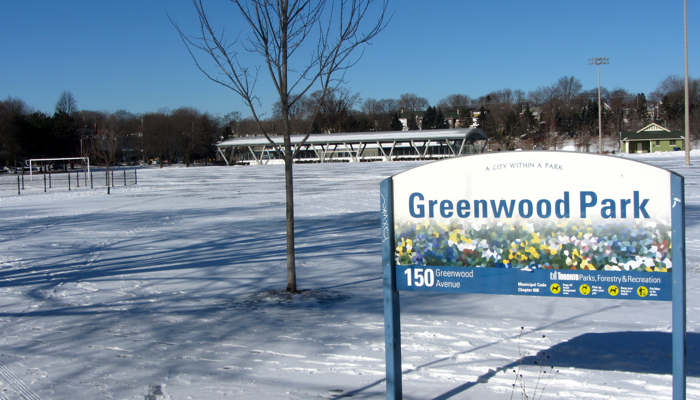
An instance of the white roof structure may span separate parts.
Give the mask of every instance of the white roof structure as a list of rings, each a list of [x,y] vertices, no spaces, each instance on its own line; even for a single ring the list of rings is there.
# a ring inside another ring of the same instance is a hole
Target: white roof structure
[[[476,141],[488,141],[488,135],[482,130],[478,128],[462,129],[370,132],[329,134],[313,134],[298,148],[306,135],[291,135],[291,143],[295,148],[294,153],[305,152],[309,161],[324,162],[330,161],[336,155],[335,160],[362,161],[373,159],[382,159],[386,161],[392,161],[400,157],[394,154],[396,149],[411,149],[412,155],[407,155],[405,151],[397,151],[402,158],[424,158],[438,147],[447,149],[441,158],[463,155],[467,145],[472,144]],[[229,165],[233,160],[236,149],[246,148],[258,164],[263,164],[263,155],[270,157],[270,152],[274,152],[274,147],[265,136],[239,137],[226,140],[217,144],[218,150]],[[283,136],[269,136],[280,148],[283,144]],[[373,149],[372,154],[365,154],[366,149]],[[224,153],[228,148],[232,150],[228,156]],[[314,157],[308,158],[309,153],[313,153]]]
[[[396,131],[374,132],[350,133],[322,134],[311,134],[304,144],[325,144],[371,142],[391,142],[395,141],[399,142],[403,142],[431,140],[459,140],[471,135],[475,139],[472,141],[483,140],[487,140],[488,136],[484,131],[478,128],[470,128],[468,129],[426,130],[410,131]],[[226,140],[217,144],[218,148],[227,147],[256,146],[270,146],[269,141],[263,136],[257,136],[253,137],[239,137]],[[298,145],[306,135],[291,135],[291,141],[292,145]],[[269,136],[273,141],[279,145],[283,145],[283,136]]]

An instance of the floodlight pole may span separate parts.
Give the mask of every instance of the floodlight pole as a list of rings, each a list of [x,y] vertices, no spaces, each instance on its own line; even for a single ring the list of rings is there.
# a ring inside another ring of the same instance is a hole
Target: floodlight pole
[[[684,119],[685,127],[685,165],[690,167],[690,124],[689,113],[690,115],[689,106],[689,85],[688,62],[688,47],[687,24],[687,0],[684,0],[684,27],[685,49],[685,109],[684,107],[685,115]]]
[[[600,65],[609,63],[607,57],[598,57],[589,59],[589,65],[597,65],[598,73],[598,105],[599,111],[598,109],[599,131],[599,143],[598,150],[599,154],[602,154],[602,110],[601,99],[600,76]]]

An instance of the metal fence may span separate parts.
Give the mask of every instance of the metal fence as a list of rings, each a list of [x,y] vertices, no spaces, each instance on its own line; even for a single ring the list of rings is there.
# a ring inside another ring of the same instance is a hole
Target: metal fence
[[[0,196],[20,195],[24,192],[45,192],[63,190],[75,190],[100,188],[126,186],[138,184],[138,169],[109,169],[109,177],[104,169],[93,169],[89,172],[84,170],[69,172],[54,172],[26,174],[0,174]]]

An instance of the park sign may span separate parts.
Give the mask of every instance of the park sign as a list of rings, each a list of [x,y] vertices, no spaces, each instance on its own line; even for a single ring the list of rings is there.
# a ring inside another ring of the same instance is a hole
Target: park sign
[[[400,350],[391,341],[398,338],[398,291],[545,296],[559,298],[582,298],[674,301],[674,333],[676,329],[676,307],[682,307],[685,333],[684,232],[683,177],[667,170],[619,157],[570,152],[529,151],[494,153],[454,158],[424,165],[391,177],[381,183],[381,205],[388,377],[400,371],[389,372],[390,357],[400,357]]]
[[[577,153],[543,152],[515,152],[456,158],[424,166],[393,176],[394,245],[398,290],[576,297],[671,300],[671,217],[670,172],[655,167],[614,157],[603,157]]]

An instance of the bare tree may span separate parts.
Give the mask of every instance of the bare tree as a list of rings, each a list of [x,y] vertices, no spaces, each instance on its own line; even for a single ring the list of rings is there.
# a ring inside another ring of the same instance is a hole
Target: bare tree
[[[440,100],[437,104],[437,106],[445,111],[451,111],[466,110],[470,108],[471,103],[471,99],[468,95],[460,94],[452,94]]]
[[[422,111],[426,110],[429,105],[428,99],[420,97],[413,93],[406,93],[401,95],[399,99],[397,104],[399,109],[406,111]]]
[[[545,104],[555,100],[555,94],[554,89],[548,86],[541,86],[535,90],[528,93],[528,101],[534,106],[540,107],[545,105]]]
[[[143,117],[143,146],[146,159],[157,158],[161,169],[164,163],[163,163],[165,156],[169,153],[172,146],[172,142],[170,138],[174,135],[175,130],[170,116],[170,112],[166,110],[161,110],[158,112],[145,114]]]
[[[364,100],[360,106],[360,111],[365,114],[371,116],[382,113],[383,111],[382,107],[379,101],[373,98],[368,98]]]
[[[385,18],[389,0],[272,0],[231,0],[247,24],[248,34],[245,41],[234,40],[230,42],[211,25],[201,0],[192,0],[201,26],[198,36],[188,36],[174,24],[198,68],[211,80],[232,90],[241,97],[249,108],[260,130],[284,161],[285,171],[287,241],[287,291],[297,292],[295,261],[294,237],[293,175],[292,171],[293,159],[309,135],[293,148],[291,142],[291,130],[289,110],[301,98],[312,90],[321,90],[321,100],[330,88],[337,87],[343,80],[344,72],[359,61],[360,56],[353,56],[356,50],[369,42],[383,30],[388,22]],[[272,140],[260,119],[259,109],[260,103],[254,92],[260,67],[251,68],[241,64],[236,48],[260,55],[279,96],[284,143],[282,147]],[[201,51],[213,63],[214,69],[205,68],[193,51]],[[365,20],[370,18],[375,3],[379,3],[377,19],[366,26]]]
[[[392,99],[383,99],[379,101],[379,105],[381,108],[383,113],[393,114],[397,114],[399,112],[399,108],[398,103],[396,100]]]
[[[676,75],[670,75],[661,82],[660,82],[655,91],[650,94],[650,99],[657,102],[662,100],[667,95],[676,93],[683,94],[685,89],[685,81],[684,77]]]
[[[189,167],[199,144],[198,131],[198,123],[201,113],[197,110],[191,107],[182,107],[172,112],[171,117],[175,131],[175,139],[178,143],[178,148],[181,152],[187,167]]]
[[[650,99],[654,102],[660,103],[661,115],[655,116],[655,120],[672,129],[684,129],[685,122],[684,118],[685,112],[685,81],[683,77],[675,75],[671,75],[662,81],[654,92],[650,93]],[[700,114],[697,107],[700,103],[700,79],[693,79],[689,76],[689,105],[690,113],[689,117],[691,137],[697,138],[699,133],[697,125],[700,119]]]
[[[611,109],[611,119],[609,117],[608,124],[612,125],[608,128],[608,132],[613,132],[618,133],[625,130],[625,115],[626,109],[629,110],[629,106],[633,101],[634,97],[624,89],[620,88],[615,88],[610,92],[610,96],[608,102]]]
[[[16,163],[17,158],[21,156],[25,149],[26,133],[24,136],[19,123],[21,117],[30,114],[30,109],[23,100],[16,98],[9,97],[5,100],[0,102],[0,154],[5,160],[6,166],[10,165],[12,159]]]
[[[314,131],[326,133],[333,133],[344,132],[343,123],[348,117],[359,100],[359,93],[352,93],[349,89],[342,87],[328,89],[325,94],[321,91],[317,91],[311,94],[314,103],[319,103],[320,107],[318,112],[314,121],[315,126]]]
[[[219,139],[224,140],[232,138],[236,136],[236,135],[240,136],[239,128],[239,124],[241,120],[241,113],[237,111],[232,111],[221,118],[218,122],[222,129]]]
[[[360,111],[365,114],[369,115],[384,114],[391,114],[396,113],[400,110],[396,100],[392,99],[386,99],[378,100],[371,98],[366,98],[360,106]]]
[[[378,100],[371,98],[369,98],[364,100],[360,106],[360,111],[364,117],[371,121],[377,131],[398,130],[404,129],[398,118],[398,110],[397,101],[392,99],[386,99]]]
[[[581,92],[582,86],[581,82],[573,76],[563,76],[554,84],[553,88],[556,96],[567,106],[571,106],[573,98]]]
[[[67,114],[72,115],[78,111],[77,102],[74,96],[71,92],[64,90],[61,94],[55,106],[55,112],[62,112]]]
[[[483,101],[488,104],[510,105],[514,104],[514,100],[513,91],[508,88],[492,92],[487,95],[488,101]]]
[[[291,134],[305,134],[310,132],[313,121],[318,105],[314,99],[305,95],[298,98],[298,99],[288,110],[288,114],[290,123]],[[282,118],[281,103],[282,102],[278,101],[274,103],[272,111],[272,119],[276,122],[280,122],[280,127]]]
[[[121,146],[120,139],[123,135],[125,127],[125,122],[119,114],[114,113],[105,118],[102,126],[97,135],[91,139],[90,146],[90,152],[94,159],[105,164],[105,168],[106,178],[107,194],[111,194],[110,170],[110,166],[116,163],[121,154]]]

